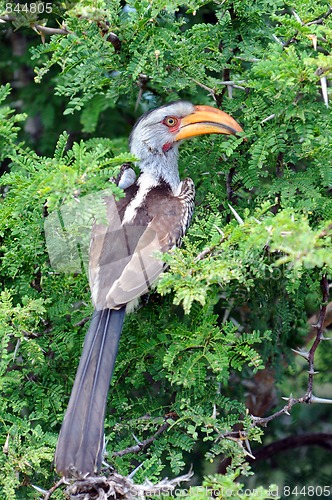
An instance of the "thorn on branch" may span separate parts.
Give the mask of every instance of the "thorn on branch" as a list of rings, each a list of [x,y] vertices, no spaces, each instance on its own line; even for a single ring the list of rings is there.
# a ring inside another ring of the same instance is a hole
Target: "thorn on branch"
[[[296,350],[295,349],[291,349],[294,353],[299,355],[301,356],[308,361],[309,359],[309,353],[308,351],[304,351],[300,349]]]
[[[303,26],[304,24],[300,17],[296,12],[295,10],[292,10],[292,13],[295,18],[299,23],[300,24]]]
[[[319,373],[320,372],[316,371],[309,370],[307,371],[309,375],[314,375]]]
[[[325,105],[328,109],[329,105],[329,101],[327,87],[327,80],[326,76],[322,76],[320,79],[321,85],[322,94]]]
[[[142,467],[144,463],[143,461],[142,463],[141,463],[136,467],[134,469],[128,476],[128,478],[132,479],[136,474]]]
[[[61,478],[54,486],[47,491],[44,497],[44,500],[48,500],[52,497],[51,496],[61,485],[66,484],[64,478]]]
[[[275,118],[275,114],[272,114],[262,120],[260,123],[262,124],[270,120]]]
[[[285,44],[283,44],[283,42],[274,34],[272,34],[273,39],[278,43],[283,46],[285,46]]]
[[[241,217],[235,209],[228,203],[228,205],[230,209],[233,214],[239,225],[243,225],[244,223],[243,219]]]
[[[311,397],[311,403],[328,404],[332,404],[332,399],[330,399],[315,397],[313,394]]]
[[[8,432],[5,443],[2,449],[3,453],[6,455],[8,454],[9,450],[9,445],[10,435]]]

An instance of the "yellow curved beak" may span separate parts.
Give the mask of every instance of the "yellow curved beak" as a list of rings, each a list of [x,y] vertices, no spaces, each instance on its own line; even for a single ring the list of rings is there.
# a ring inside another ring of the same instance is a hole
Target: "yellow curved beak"
[[[181,119],[181,124],[179,130],[175,136],[175,141],[176,141],[206,134],[235,134],[238,132],[243,132],[243,130],[239,124],[228,114],[216,108],[198,105],[193,113]]]

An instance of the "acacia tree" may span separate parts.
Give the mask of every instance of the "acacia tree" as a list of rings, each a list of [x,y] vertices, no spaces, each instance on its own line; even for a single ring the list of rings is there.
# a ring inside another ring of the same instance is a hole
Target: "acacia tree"
[[[230,491],[234,498],[269,498],[272,493],[262,488],[248,497],[235,480],[246,483],[250,462],[259,483],[267,488],[274,479],[268,462],[260,468],[252,463],[252,456],[277,459],[277,451],[314,444],[331,448],[330,406],[331,398],[330,344],[322,340],[332,317],[328,294],[331,272],[332,182],[328,78],[331,74],[332,9],[328,2],[256,0],[213,2],[188,0],[184,6],[175,1],[85,0],[81,2],[53,2],[49,11],[47,3],[37,2],[33,9],[2,2],[1,44],[6,55],[2,63],[2,83],[11,82],[1,88],[0,135],[3,166],[0,232],[1,240],[1,420],[0,485],[2,498],[39,498],[32,484],[48,490],[55,479],[52,462],[57,437],[73,381],[91,308],[86,274],[52,267],[46,245],[45,220],[65,204],[110,186],[118,197],[122,192],[109,182],[123,162],[134,160],[127,151],[127,136],[136,117],[149,108],[179,98],[220,107],[242,123],[247,138],[205,137],[182,146],[180,161],[181,173],[194,179],[197,189],[196,213],[183,247],[164,257],[169,267],[146,304],[126,320],[111,388],[106,422],[107,460],[121,475],[129,475],[139,462],[135,483],[177,475],[194,465],[195,481],[206,488],[191,488],[187,498],[209,498],[211,490]],[[328,474],[326,454],[309,449],[305,471],[298,464],[291,470],[281,462],[282,478],[278,477],[279,494],[291,494],[295,486],[324,486]],[[19,37],[25,48],[17,55],[9,53],[8,38],[15,49]],[[264,438],[273,444],[259,447]],[[63,497],[59,489],[53,497]]]

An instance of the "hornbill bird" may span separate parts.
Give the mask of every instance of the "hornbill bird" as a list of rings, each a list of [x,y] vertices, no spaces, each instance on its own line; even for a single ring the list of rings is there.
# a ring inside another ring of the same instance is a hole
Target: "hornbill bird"
[[[235,134],[243,130],[234,119],[224,112],[209,106],[197,106],[185,101],[177,101],[145,113],[135,124],[129,139],[130,150],[139,160],[140,175],[137,180],[133,169],[127,166],[122,169],[118,185],[124,189],[124,197],[117,201],[110,197],[105,199],[107,222],[95,223],[92,230],[89,260],[89,277],[92,299],[95,309],[84,343],[83,350],[69,402],[60,433],[55,456],[56,470],[60,475],[84,477],[96,473],[101,466],[104,441],[104,419],[108,392],[126,309],[138,297],[148,292],[151,286],[163,269],[163,263],[155,256],[156,252],[167,252],[180,242],[190,223],[194,205],[195,188],[192,180],[187,178],[180,182],[178,170],[178,147],[181,140],[205,134]]]

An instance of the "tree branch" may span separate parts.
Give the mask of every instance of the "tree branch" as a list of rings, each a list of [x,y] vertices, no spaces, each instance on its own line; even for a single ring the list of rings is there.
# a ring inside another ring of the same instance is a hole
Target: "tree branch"
[[[208,255],[212,253],[217,247],[217,246],[223,242],[224,240],[223,236],[222,236],[218,244],[218,245],[213,245],[204,249],[195,257],[194,262],[196,263],[202,260]]]
[[[91,318],[91,316],[87,316],[89,317],[84,317],[83,319],[78,322],[74,324],[74,327],[80,327],[87,323]]]
[[[290,415],[290,411],[292,407],[296,404],[300,402],[303,402],[303,398],[293,398],[292,395],[287,399],[288,402],[284,407],[273,414],[267,417],[257,417],[251,414],[251,418],[254,426],[259,425],[266,427],[269,422],[280,416],[284,414]]]
[[[281,452],[298,447],[311,446],[319,446],[332,452],[332,433],[315,433],[317,434],[300,435],[290,436],[281,440],[273,442],[254,451],[255,459],[248,457],[247,461],[251,463],[255,462],[259,460],[265,460],[270,458]]]

